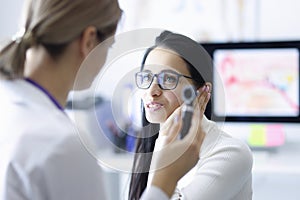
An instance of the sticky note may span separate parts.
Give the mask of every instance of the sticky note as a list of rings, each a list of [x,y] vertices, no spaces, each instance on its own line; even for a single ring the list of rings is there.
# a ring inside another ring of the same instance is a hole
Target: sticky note
[[[266,126],[262,125],[251,125],[250,128],[250,135],[248,141],[248,142],[250,146],[259,146],[259,147],[267,145],[266,144]]]
[[[283,125],[277,124],[273,124],[275,125],[268,125],[266,128],[266,146],[272,147],[277,146],[283,145],[285,140],[284,130],[283,129]]]

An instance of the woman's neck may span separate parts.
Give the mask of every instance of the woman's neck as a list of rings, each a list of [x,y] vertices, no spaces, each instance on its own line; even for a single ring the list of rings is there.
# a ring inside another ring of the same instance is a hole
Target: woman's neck
[[[65,107],[67,99],[68,94],[70,90],[68,87],[65,86],[68,84],[63,83],[63,81],[55,76],[50,76],[52,75],[46,76],[40,75],[39,73],[35,73],[24,77],[31,79],[43,88],[49,93],[50,93],[53,98],[58,102],[60,106]]]
[[[54,61],[49,55],[43,47],[36,47],[38,48],[31,49],[27,52],[24,73],[25,78],[29,78],[37,83],[50,93],[61,106],[64,107],[66,103],[69,91],[71,90],[76,72],[69,71],[73,68],[69,65],[73,62],[71,60],[70,63],[59,61]]]

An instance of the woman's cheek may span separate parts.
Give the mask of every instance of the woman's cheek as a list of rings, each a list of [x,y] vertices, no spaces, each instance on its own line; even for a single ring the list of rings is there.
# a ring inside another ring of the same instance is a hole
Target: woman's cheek
[[[170,114],[171,115],[176,109],[177,108],[180,106],[182,101],[179,95],[177,94],[179,93],[172,93],[168,95],[169,103],[169,107],[168,118]]]

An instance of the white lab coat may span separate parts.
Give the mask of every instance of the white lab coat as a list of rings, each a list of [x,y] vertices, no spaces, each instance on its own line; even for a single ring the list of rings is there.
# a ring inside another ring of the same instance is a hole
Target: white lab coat
[[[23,80],[18,80],[14,81],[0,81],[0,153],[1,157],[0,166],[0,200],[17,200],[21,199],[40,200],[61,200],[106,199],[102,172],[95,159],[89,154],[81,143],[74,127],[72,123],[65,113],[57,108],[43,92],[37,88]]]

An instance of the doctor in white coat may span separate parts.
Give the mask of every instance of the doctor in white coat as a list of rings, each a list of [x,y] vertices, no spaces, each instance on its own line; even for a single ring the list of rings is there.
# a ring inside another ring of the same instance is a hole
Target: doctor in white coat
[[[121,14],[117,0],[30,0],[26,5],[23,32],[1,49],[0,54],[0,175],[0,200],[83,200],[106,199],[105,188],[101,171],[96,160],[85,149],[78,138],[75,127],[64,111],[67,97],[74,84],[76,75],[82,62],[96,46],[114,33]],[[143,195],[142,199],[168,199],[174,191],[177,181],[190,169],[195,165],[199,157],[199,148],[205,135],[197,129],[197,113],[193,119],[189,135],[182,140],[171,143],[154,160],[155,165],[159,165],[166,156],[174,155],[185,150],[181,157],[155,173],[151,187]],[[175,112],[169,119],[170,138],[177,134],[182,122],[174,123],[174,119],[180,117],[180,112]],[[99,57],[99,66],[105,62],[107,49]],[[80,85],[82,89],[88,87],[96,73],[91,75],[91,80],[84,85]],[[201,101],[208,102],[207,95],[203,95]]]

